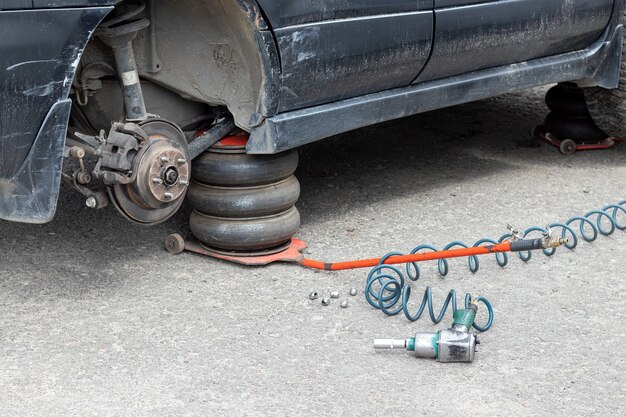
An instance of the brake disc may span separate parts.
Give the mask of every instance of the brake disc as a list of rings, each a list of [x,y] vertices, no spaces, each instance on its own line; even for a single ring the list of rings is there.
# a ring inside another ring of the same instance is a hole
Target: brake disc
[[[123,215],[130,220],[145,225],[158,224],[170,218],[180,207],[186,194],[190,176],[190,163],[188,155],[186,138],[181,130],[173,124],[163,120],[150,120],[138,124],[149,138],[142,145],[133,159],[131,168],[134,180],[127,184],[116,184],[107,189],[112,202]]]

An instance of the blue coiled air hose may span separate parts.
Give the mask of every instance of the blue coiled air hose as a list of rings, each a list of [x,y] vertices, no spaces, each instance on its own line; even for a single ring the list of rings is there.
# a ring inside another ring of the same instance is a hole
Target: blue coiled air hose
[[[441,321],[450,304],[453,312],[457,312],[457,294],[454,289],[450,290],[438,314],[435,316],[431,287],[426,288],[420,306],[413,315],[409,310],[409,303],[411,289],[402,271],[398,267],[382,264],[390,257],[404,255],[400,252],[391,252],[382,257],[378,265],[367,274],[364,295],[370,305],[387,315],[393,316],[403,312],[408,320],[415,321],[419,319],[426,308],[432,321],[436,324]],[[589,243],[595,241],[599,235],[608,236],[619,230],[626,230],[626,223],[619,221],[620,215],[626,219],[626,199],[614,204],[607,205],[600,210],[593,210],[582,216],[575,216],[562,223],[552,223],[546,228],[536,226],[526,229],[522,234],[525,239],[532,233],[545,233],[550,229],[569,241],[564,245],[571,250],[576,248],[581,238]],[[483,326],[474,323],[473,327],[481,333],[487,330],[493,325],[494,315],[492,305],[486,297],[478,297],[475,301],[483,302],[488,311],[488,320]],[[406,276],[412,281],[418,281],[420,277],[420,266],[413,262],[405,265]],[[511,234],[505,234],[497,240],[488,238],[480,239],[471,246],[475,247],[486,244],[497,244],[511,238]],[[478,256],[469,256],[468,266],[471,273],[476,273],[480,267]],[[449,273],[449,264],[446,259],[438,260],[438,273],[443,277]],[[500,267],[505,267],[509,261],[509,255],[505,253],[496,253],[496,261]],[[410,253],[414,254],[423,251],[439,251],[435,246],[423,244],[414,248]],[[459,247],[466,248],[471,247],[460,241],[454,241],[445,246],[443,250]],[[521,260],[527,263],[532,257],[532,252],[517,252]],[[468,308],[472,300],[471,294],[465,294],[464,308]],[[547,257],[556,254],[556,248],[542,250]],[[580,239],[575,230],[577,223],[580,234]]]

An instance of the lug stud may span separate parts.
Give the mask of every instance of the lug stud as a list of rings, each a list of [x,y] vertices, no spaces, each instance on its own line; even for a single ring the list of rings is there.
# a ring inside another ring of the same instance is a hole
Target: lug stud
[[[163,194],[164,197],[168,199],[172,199],[173,198],[173,194],[168,192],[167,192]]]
[[[156,184],[162,184],[163,182],[163,180],[161,178],[155,177],[153,179],[152,177],[152,182]]]
[[[189,181],[184,179],[181,179],[179,182],[180,184],[184,186],[188,186],[189,185]]]
[[[170,161],[170,159],[166,156],[161,156],[160,159],[161,162],[165,163],[169,163]]]
[[[187,160],[183,158],[178,158],[177,161],[178,164],[182,165],[187,163]]]

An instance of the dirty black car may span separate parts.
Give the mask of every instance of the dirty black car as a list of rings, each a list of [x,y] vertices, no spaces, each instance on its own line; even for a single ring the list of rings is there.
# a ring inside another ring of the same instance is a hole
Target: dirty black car
[[[583,97],[584,114],[593,120],[593,129],[606,135],[623,136],[626,132],[626,80],[622,70],[625,0],[171,0],[4,0],[0,2],[0,219],[43,224],[54,217],[61,180],[65,180],[92,209],[113,206],[130,221],[147,225],[165,221],[176,212],[186,197],[194,209],[189,223],[196,238],[216,251],[269,252],[282,249],[301,226],[296,204],[301,189],[293,174],[297,166],[299,146],[367,125],[546,84],[568,83],[561,100],[566,107],[568,94]]]

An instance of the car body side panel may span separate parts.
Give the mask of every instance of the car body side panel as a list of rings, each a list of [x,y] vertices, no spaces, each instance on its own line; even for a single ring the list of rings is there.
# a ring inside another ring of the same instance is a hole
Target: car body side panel
[[[0,0],[0,10],[10,10],[29,9],[33,7],[33,0]]]
[[[37,9],[50,8],[56,8],[79,7],[113,6],[122,0],[32,0],[33,4],[33,8]]]
[[[435,0],[435,15],[436,25],[433,50],[428,65],[414,82],[421,82],[503,65],[523,62],[528,60],[582,49],[590,45],[601,36],[611,17],[614,0],[504,0],[497,1],[457,0]]]
[[[56,8],[79,7],[106,6],[112,6],[122,0],[0,0],[0,10],[16,10],[31,9]]]
[[[372,16],[312,23],[278,29],[274,31],[281,59],[282,75],[279,103],[279,111],[285,111],[333,101],[409,84],[427,61],[432,43],[433,20],[431,11],[416,11],[404,13]]]
[[[0,218],[39,223],[49,221],[55,213],[61,162],[67,122],[65,112],[72,81],[82,53],[89,38],[102,18],[110,11],[112,7],[0,11],[0,27],[2,31],[0,38]],[[50,198],[37,198],[37,196],[48,193]]]
[[[423,67],[428,58],[432,44],[433,24],[433,0],[304,0],[300,1],[284,0],[257,0],[275,37],[280,58],[281,74],[277,111],[282,112],[356,96],[409,84]]]
[[[342,19],[346,19],[387,14],[431,10],[433,6],[433,0],[302,0],[298,1],[288,0],[257,0],[267,17],[272,28],[275,29],[308,23]]]

